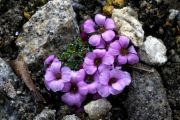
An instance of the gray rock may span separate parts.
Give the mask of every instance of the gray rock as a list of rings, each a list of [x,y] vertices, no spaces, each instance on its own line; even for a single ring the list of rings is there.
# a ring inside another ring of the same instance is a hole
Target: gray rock
[[[62,118],[62,120],[82,120],[76,116],[74,114],[72,115],[67,115]]]
[[[0,58],[0,96],[0,118],[3,119],[13,120],[24,119],[32,119],[32,118],[37,110],[36,108],[37,106],[32,102],[32,98],[29,92],[23,91],[23,94],[20,95],[16,94],[16,91],[21,91],[22,94],[22,89],[26,88],[25,87],[23,83],[13,72],[9,65],[4,60]],[[10,98],[12,99],[9,99]]]
[[[1,48],[0,53],[0,57],[8,56],[7,54],[12,54],[10,55],[9,56],[12,57],[14,53],[12,46],[11,46],[13,41],[15,40],[17,36],[15,35],[16,31],[18,31],[20,26],[22,23],[23,19],[22,14],[22,10],[21,12],[20,8],[16,7],[16,8],[9,9],[8,11],[3,14],[0,13],[0,50]]]
[[[169,63],[166,64],[160,69],[161,75],[163,79],[165,87],[166,87],[167,95],[172,111],[172,115],[174,120],[179,120],[180,118],[180,109],[179,111],[180,105],[180,81],[179,83],[180,79],[180,63],[167,62]]]
[[[147,36],[149,37],[146,37],[146,39],[142,47],[140,47],[139,52],[140,59],[144,62],[151,65],[160,65],[164,64],[167,60],[166,52],[167,50],[165,46],[161,40],[151,36]]]
[[[125,102],[125,108],[127,109],[128,117],[129,120],[172,120],[171,115],[171,110],[166,96],[166,92],[162,84],[161,78],[159,74],[154,68],[142,64],[138,64],[135,66],[143,70],[133,70],[132,77],[132,85],[130,86],[128,96],[126,101]]]
[[[159,5],[162,1],[163,0],[155,0]]]
[[[179,10],[171,9],[169,11],[170,14],[169,17],[170,20],[174,20],[175,17],[179,14]]]
[[[167,95],[170,105],[173,110],[174,111],[179,111],[180,105],[180,81],[179,83],[180,79],[180,63],[169,63],[167,64],[161,68],[161,75],[165,84],[166,89],[167,91]],[[177,112],[173,112],[173,116],[175,116],[180,118],[180,114],[176,113]]]
[[[115,22],[117,26],[118,33],[121,35],[125,35],[129,37],[134,45],[137,46],[141,46],[143,43],[144,36],[144,32],[142,28],[142,24],[139,22],[137,17],[138,17],[137,13],[132,8],[128,7],[125,7],[121,9],[114,9],[112,14],[112,18]]]
[[[168,4],[169,8],[172,8],[180,10],[180,7],[179,0],[164,0],[162,1],[166,4]]]
[[[45,108],[42,112],[35,117],[34,120],[57,120],[55,118],[55,114],[56,110],[51,110],[47,108]]]
[[[101,118],[105,116],[109,111],[112,107],[111,103],[105,99],[98,99],[100,100],[93,101],[84,106],[84,109],[85,111],[88,115],[90,119],[94,119],[96,120]]]
[[[0,58],[0,95],[2,92],[2,94],[11,98],[15,98],[16,96],[16,91],[13,85],[14,85],[17,80],[18,82],[18,80],[17,76],[13,73],[11,68],[10,67],[4,60]]]
[[[38,10],[29,20],[23,27],[23,31],[19,36],[16,42],[16,43],[20,48],[20,56],[23,56],[24,59],[27,64],[38,63],[38,60],[47,57],[48,54],[60,54],[63,47],[64,46],[68,43],[73,42],[71,41],[76,40],[79,34],[79,30],[75,19],[75,13],[71,5],[71,0],[53,0],[51,1],[50,1]]]
[[[4,6],[5,0],[0,0],[0,11],[2,11],[2,9]]]
[[[1,15],[8,10],[11,9],[16,6],[19,6],[20,1],[19,3],[19,1],[9,0],[8,1],[4,0],[0,0],[0,15]]]

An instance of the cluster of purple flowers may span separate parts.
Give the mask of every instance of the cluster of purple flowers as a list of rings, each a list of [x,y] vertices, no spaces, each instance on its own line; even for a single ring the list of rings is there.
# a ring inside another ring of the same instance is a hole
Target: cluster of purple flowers
[[[73,71],[68,67],[62,66],[61,62],[55,55],[51,55],[45,60],[44,64],[46,67],[45,79],[44,82],[47,89],[56,92],[60,91],[65,93],[61,97],[62,101],[71,106],[76,105],[74,106],[80,107],[82,102],[85,100],[88,94],[98,94],[102,97],[107,97],[110,95],[116,95],[122,92],[124,88],[130,84],[131,78],[129,73],[120,69],[122,65],[126,64],[130,64],[132,65],[139,62],[139,58],[136,51],[134,47],[130,42],[129,38],[125,36],[121,36],[116,34],[115,29],[115,24],[113,20],[104,16],[100,14],[95,15],[95,20],[89,19],[85,21],[82,27],[82,35],[88,36],[87,38],[90,45],[94,46],[96,49],[91,52],[87,53],[84,59],[83,68],[77,71]]]

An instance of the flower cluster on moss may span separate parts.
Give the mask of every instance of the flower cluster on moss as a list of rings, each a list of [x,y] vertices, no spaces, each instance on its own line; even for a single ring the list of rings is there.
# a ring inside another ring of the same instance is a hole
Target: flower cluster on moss
[[[62,101],[71,106],[76,105],[74,106],[80,107],[82,102],[85,100],[88,94],[100,95],[102,97],[107,97],[110,95],[116,95],[122,92],[125,87],[129,85],[131,81],[131,77],[129,73],[120,69],[122,65],[127,64],[131,64],[131,65],[135,64],[139,62],[139,58],[136,51],[134,47],[130,42],[129,38],[125,36],[116,34],[115,30],[116,26],[112,19],[100,14],[97,14],[94,20],[90,19],[86,20],[82,26],[82,39],[87,40],[91,46],[96,48],[92,51],[87,52],[83,62],[80,70],[75,71],[66,66],[71,64],[66,64],[62,65],[61,61],[54,55],[50,55],[45,61],[44,64],[47,69],[44,78],[45,78],[44,82],[47,89],[55,92],[60,91],[65,93],[61,97]],[[70,56],[65,56],[69,54],[69,52],[74,54],[74,47],[72,44],[70,51],[64,53],[65,57],[72,57]],[[67,58],[61,58],[63,61],[71,62],[75,63],[75,61],[71,61]],[[80,61],[80,58],[77,60]]]

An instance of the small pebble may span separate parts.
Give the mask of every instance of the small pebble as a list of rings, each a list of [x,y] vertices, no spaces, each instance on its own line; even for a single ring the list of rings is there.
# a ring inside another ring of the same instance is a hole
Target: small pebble
[[[76,116],[74,114],[72,115],[67,115],[62,118],[62,120],[82,120]]]
[[[164,31],[162,27],[160,27],[159,30],[159,34],[162,34],[160,35],[164,34]]]
[[[17,93],[18,95],[22,93],[23,92],[18,90]]]
[[[114,8],[112,5],[105,5],[103,8],[103,13],[106,15],[111,15]]]
[[[84,106],[84,109],[85,111],[88,115],[90,119],[97,120],[104,117],[106,114],[107,116],[107,114],[112,107],[111,103],[105,99],[98,99],[100,100],[93,101]]]
[[[18,36],[19,34],[19,32],[17,30],[15,33],[15,36]]]
[[[169,18],[170,20],[174,20],[174,18],[178,15],[179,11],[174,9],[170,9],[169,11],[170,13]]]
[[[45,108],[41,113],[36,116],[33,120],[55,120],[55,114],[56,110],[52,110],[47,108]]]

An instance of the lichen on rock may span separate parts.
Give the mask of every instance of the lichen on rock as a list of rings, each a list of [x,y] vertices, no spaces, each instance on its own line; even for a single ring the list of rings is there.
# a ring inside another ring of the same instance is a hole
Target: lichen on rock
[[[22,56],[27,64],[36,63],[38,62],[38,60],[43,58],[49,54],[52,53],[56,54],[61,52],[62,48],[65,44],[69,43],[76,39],[78,36],[79,31],[75,18],[75,13],[71,5],[71,1],[69,0],[52,0],[54,1],[50,1],[39,9],[29,20],[23,27],[23,31],[20,35],[16,41],[16,44],[19,46],[20,50],[20,54],[18,55]]]
[[[112,14],[112,18],[115,22],[117,26],[117,30],[119,34],[128,36],[131,40],[132,43],[136,46],[141,46],[143,43],[144,36],[144,32],[142,28],[142,24],[138,21],[137,16],[138,16],[136,12],[130,7],[125,7],[121,9],[114,9]]]
[[[146,39],[142,47],[140,47],[139,51],[140,59],[146,63],[152,65],[160,65],[164,64],[167,60],[166,52],[167,50],[165,46],[162,41],[162,40],[159,39],[151,36],[147,36],[149,37],[146,37]]]

